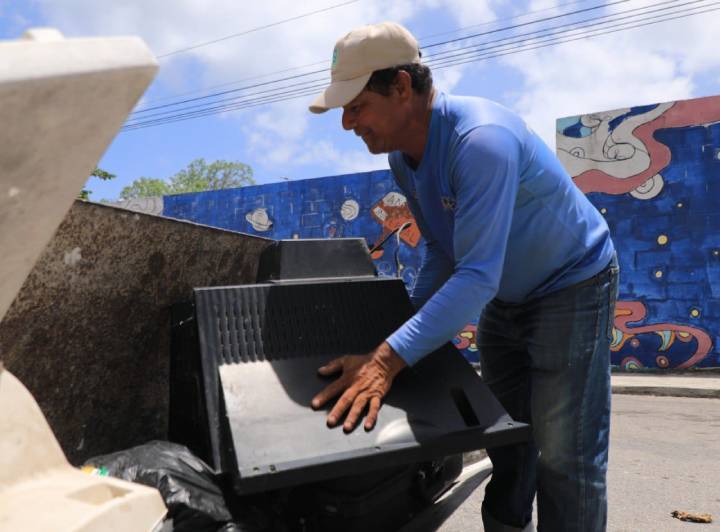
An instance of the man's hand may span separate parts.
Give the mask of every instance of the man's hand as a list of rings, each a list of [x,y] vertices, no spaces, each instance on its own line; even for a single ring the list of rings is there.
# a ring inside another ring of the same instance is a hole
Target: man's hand
[[[407,364],[385,341],[378,348],[366,355],[348,355],[333,360],[317,370],[321,376],[328,376],[341,371],[341,376],[312,399],[312,407],[318,409],[334,397],[343,394],[328,415],[327,423],[330,428],[336,426],[345,412],[349,410],[343,426],[345,433],[354,429],[365,408],[369,407],[364,426],[365,430],[370,430],[374,427],[383,398],[388,392],[395,377]]]

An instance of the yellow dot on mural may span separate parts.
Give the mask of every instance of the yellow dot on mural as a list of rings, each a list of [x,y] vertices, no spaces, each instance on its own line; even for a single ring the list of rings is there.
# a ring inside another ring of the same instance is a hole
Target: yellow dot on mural
[[[716,256],[720,256],[720,250],[715,250],[714,252],[713,250],[713,255]]]
[[[607,213],[607,209],[606,208],[602,208],[601,210],[600,208],[600,212],[603,214],[606,214]]]
[[[682,202],[678,202],[677,205],[678,208],[682,208],[683,207],[683,203]]]
[[[697,309],[692,309],[690,313],[691,317],[692,317],[696,318],[700,316],[700,311]]]
[[[666,245],[668,242],[668,237],[665,235],[659,235],[657,239],[658,244],[662,245]]]
[[[655,272],[655,277],[659,279],[663,277],[663,272],[660,270],[659,270]]]

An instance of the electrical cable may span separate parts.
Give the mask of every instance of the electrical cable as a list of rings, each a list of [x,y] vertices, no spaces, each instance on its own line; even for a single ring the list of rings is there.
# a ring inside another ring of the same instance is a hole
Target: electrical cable
[[[607,15],[600,17],[572,22],[564,26],[558,26],[554,28],[538,30],[530,33],[501,38],[493,42],[498,42],[509,39],[514,39],[526,35],[531,35],[571,26],[576,24],[593,20],[621,15],[631,11],[637,11],[640,9],[649,9],[658,5],[665,4],[669,2],[661,2],[661,3],[631,10],[624,11],[618,14]],[[256,84],[240,89],[234,89],[230,91],[224,91],[211,96],[222,96],[242,90],[264,86],[271,85],[285,80],[296,79],[313,74],[321,74],[325,70],[317,70],[308,73],[277,80]],[[136,115],[160,109],[174,107],[186,103],[203,100],[210,96],[194,98],[163,105],[152,107],[148,107],[131,114]],[[476,52],[476,45],[442,52],[428,56],[428,60],[424,61],[429,65],[432,64],[432,59],[442,54],[454,53],[454,55],[465,55]],[[207,102],[203,104],[183,107],[182,111],[191,108],[200,107],[204,105],[213,105],[218,103],[235,101],[235,97],[222,100],[218,100],[213,102]],[[179,111],[173,109],[163,113],[154,113],[140,117],[143,119]],[[305,83],[314,82],[318,80],[310,80],[298,83],[298,87]],[[472,51],[459,54],[456,52],[469,48]],[[131,116],[130,121],[139,117]],[[241,96],[243,99],[246,95]]]
[[[538,45],[537,39],[530,43],[491,53],[480,53],[473,57],[460,61],[447,62],[434,67],[435,70],[449,67],[511,54],[533,49],[543,48],[551,45],[583,39],[589,36],[593,37],[657,23],[681,18],[707,12],[716,11],[717,9],[695,11],[682,16],[670,16],[673,14],[665,14],[665,18],[609,31],[602,31],[602,28],[589,31],[569,39],[563,39],[552,36],[550,40]],[[215,109],[170,116],[155,121],[151,120],[129,124],[127,130],[137,126],[146,126],[196,117],[232,110],[236,110],[248,107],[254,107],[261,104],[292,99],[314,93],[310,90],[302,89],[302,92],[290,91],[285,91],[283,96],[277,98],[277,94],[273,95],[268,98],[241,102]],[[626,22],[612,27],[625,26],[630,23]],[[505,43],[504,47],[513,43]],[[647,18],[658,18],[657,16]]]
[[[591,7],[569,12],[559,15],[515,25],[507,26],[493,30],[443,42],[426,45],[421,47],[423,49],[438,46],[442,44],[456,42],[497,32],[508,31],[529,25],[538,23],[563,17],[567,17],[584,12],[599,9],[616,4],[629,2],[631,0],[616,0],[616,1]],[[159,106],[149,107],[135,111],[130,114],[137,114],[157,109],[157,108],[183,104],[189,102],[228,94],[257,87],[262,84],[253,85],[232,89],[194,98],[184,100]],[[329,67],[311,72],[285,78],[276,81],[284,81],[288,79],[294,79],[321,72],[330,72]],[[268,84],[273,82],[265,82]]]
[[[538,45],[540,46],[525,45],[519,50],[512,49],[486,56],[480,55],[465,60],[432,67],[436,70],[471,63],[476,61],[489,59],[526,51],[534,50],[556,45],[619,32],[646,26],[652,25],[663,22],[681,19],[700,14],[718,11],[720,7],[711,9],[697,10],[685,15],[678,16],[660,15],[667,17],[660,20],[656,20],[609,31],[603,31],[603,29],[590,30],[577,37],[569,39],[556,39],[549,43]],[[622,26],[633,23],[627,22],[617,26]],[[708,5],[715,5],[719,2],[715,2]],[[651,19],[659,18],[657,17],[648,17]]]
[[[605,21],[606,26],[586,31],[577,35],[570,36],[570,32],[578,32],[586,27],[575,28],[554,34],[516,41],[479,49],[477,45],[470,46],[474,49],[462,54],[468,57],[460,58],[441,57],[434,61],[427,61],[433,69],[440,69],[521,52],[606,34],[688,17],[699,14],[714,11],[719,8],[701,10],[717,3],[710,4],[650,17],[638,18],[649,13],[635,15],[635,20],[629,20],[613,26],[608,26],[608,22],[615,22],[619,20]],[[326,84],[326,80],[315,79],[296,84],[260,92],[262,93],[273,92],[260,98],[239,100],[235,99],[232,103],[186,112],[186,109],[173,109],[174,114],[154,119],[142,120],[146,117],[136,117],[141,120],[127,123],[123,130],[131,130],[200,117],[227,111],[236,110],[303,97],[310,94],[314,94],[315,87],[314,83],[323,82],[320,88]],[[706,0],[697,0],[681,4],[677,7],[698,3]],[[491,42],[508,40],[508,37]],[[493,49],[502,48],[503,50],[487,51]],[[541,30],[547,32],[557,28]],[[512,48],[507,47],[515,44],[520,44]],[[681,16],[676,13],[687,13]],[[611,15],[616,17],[622,13]],[[666,2],[647,7],[653,7]],[[223,102],[213,102],[214,105]],[[545,41],[538,40],[545,37]],[[665,17],[660,20],[655,20],[661,17]],[[635,25],[627,27],[630,23]],[[575,23],[567,25],[578,25]],[[637,22],[642,24],[633,24]]]
[[[240,83],[300,69],[327,63],[327,60],[321,60],[313,63],[292,67],[231,81],[171,95],[151,99],[144,102],[146,106],[158,102],[170,100],[177,98],[234,85]],[[519,19],[527,17],[531,15],[555,10],[572,5],[582,4],[593,0],[575,0],[575,1],[563,3],[547,8],[529,11],[512,17],[507,17],[469,26],[462,27],[449,31],[427,35],[417,38],[421,42],[429,38],[460,33],[467,30]],[[145,108],[139,107],[136,112]]]
[[[350,0],[345,2],[303,14],[279,21],[250,29],[244,31],[194,45],[162,54],[156,57],[159,59],[182,53],[228,40],[273,27],[321,13],[325,12],[359,2],[361,0]]]
[[[634,21],[621,22],[617,25],[611,27],[610,24],[628,17],[620,17],[620,19],[606,21],[589,24],[550,35],[542,35],[528,39],[482,48],[486,44],[490,44],[504,40],[508,40],[535,34],[551,32],[557,28],[551,28],[504,38],[488,43],[479,44],[469,48],[474,48],[460,53],[456,53],[435,59],[436,55],[427,61],[428,66],[432,67],[441,64],[443,60],[469,55],[473,55],[477,52],[517,43],[518,42],[532,41],[544,37],[548,37],[555,38],[561,34],[569,34],[575,31],[601,25],[608,25],[602,29],[612,28],[632,23]],[[702,3],[708,0],[692,0],[685,3],[653,10],[647,11],[639,15],[633,15],[638,17],[647,15],[692,4]],[[653,16],[641,19],[643,21],[650,20],[669,15],[667,14]],[[569,24],[569,26],[591,21],[596,18]],[[672,14],[680,13],[697,8],[691,8],[687,10],[676,10]],[[619,15],[608,15],[600,18],[616,17]],[[663,2],[660,4],[665,4],[669,2]],[[596,30],[591,30],[588,34]]]
[[[664,1],[637,8],[629,9],[619,12],[575,21],[559,26],[555,26],[529,32],[503,37],[484,43],[469,45],[461,48],[445,50],[432,55],[425,56],[425,62],[437,57],[446,56],[450,57],[460,50],[469,50],[475,47],[520,37],[525,37],[541,33],[552,32],[553,30],[567,28],[584,23],[606,19],[612,19],[613,17],[628,18],[627,14],[639,11],[645,11],[632,16],[641,16],[660,11],[664,11],[670,9],[704,1],[706,0],[695,0],[681,4],[677,4],[678,0],[666,0]],[[667,4],[674,4],[663,8],[653,9]],[[605,23],[615,22],[615,20],[607,20]],[[594,25],[603,24],[604,23],[598,23]],[[582,26],[587,27],[592,25]]]

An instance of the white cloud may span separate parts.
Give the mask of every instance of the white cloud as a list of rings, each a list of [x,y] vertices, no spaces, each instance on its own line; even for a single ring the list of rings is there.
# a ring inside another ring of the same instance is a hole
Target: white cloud
[[[215,0],[210,3],[198,0],[178,0],[170,4],[165,0],[129,0],[122,2],[79,0],[39,0],[50,23],[58,26],[69,35],[106,34],[137,34],[144,38],[158,55],[248,30],[306,13],[328,7],[328,0],[310,0],[300,3],[289,0],[273,0],[269,2],[238,2],[234,0]],[[192,50],[163,60],[163,68],[168,69],[191,58],[202,63],[204,81],[213,83],[235,78],[260,74],[325,59],[329,61],[334,43],[346,29],[387,19],[406,20],[418,10],[416,4],[408,0],[386,3],[379,0],[365,0],[360,2]]]
[[[456,21],[463,26],[485,23],[490,21],[496,18],[494,13],[493,4],[502,4],[502,2],[493,2],[490,0],[446,0],[441,3],[444,9],[448,10]]]
[[[550,145],[554,146],[556,118],[630,106],[657,103],[694,97],[695,79],[706,68],[720,64],[720,59],[713,49],[712,25],[700,17],[578,41],[534,51],[507,56],[502,62],[519,70],[525,77],[524,84],[510,98],[510,103]]]
[[[557,117],[692,97],[696,88],[696,77],[720,66],[720,56],[717,52],[715,14],[708,14],[539,50],[506,56],[499,61],[516,69],[524,78],[506,103],[518,111],[553,146],[554,126]],[[400,0],[392,2],[365,0],[354,4],[202,48],[163,61],[162,78],[178,91],[231,81],[328,59],[335,40],[352,27],[393,19],[409,25],[441,9],[461,27],[493,21],[500,5],[505,15],[517,6],[502,0]],[[159,54],[329,6],[328,0],[313,0],[301,4],[287,0],[256,2],[179,0],[170,4],[161,0],[128,0],[121,2],[78,0],[38,0],[49,21],[67,34],[141,34]],[[386,167],[385,156],[373,157],[361,147],[341,149],[342,128],[315,130],[315,119],[305,111],[310,97],[231,114],[225,118],[236,119],[248,150],[256,150],[269,167],[313,165],[330,173]],[[438,87],[450,92],[478,66],[474,64],[433,71]],[[531,0],[526,9],[534,12],[559,5],[557,0]],[[643,0],[611,7],[618,12],[652,2]],[[582,6],[564,7],[566,11]]]
[[[468,65],[462,65],[458,66],[453,66],[441,69],[433,69],[432,72],[434,86],[445,92],[452,92],[453,90],[461,80],[468,68]]]

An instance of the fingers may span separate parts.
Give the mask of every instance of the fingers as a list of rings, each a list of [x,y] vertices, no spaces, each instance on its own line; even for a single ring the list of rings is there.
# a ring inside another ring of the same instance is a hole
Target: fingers
[[[379,412],[381,404],[381,400],[379,396],[375,396],[370,399],[368,412],[364,426],[365,430],[370,431],[375,425]]]
[[[353,388],[347,388],[330,412],[327,418],[327,424],[330,428],[336,426],[343,415],[354,402],[358,392]]]
[[[318,409],[331,399],[343,392],[347,386],[347,379],[340,378],[327,386],[318,394],[313,398],[311,404],[314,409]]]
[[[343,369],[344,357],[341,357],[336,359],[332,360],[323,366],[318,369],[318,373],[323,376],[331,375]]]
[[[368,402],[368,397],[364,394],[360,394],[355,399],[352,405],[343,425],[343,429],[346,433],[350,432],[354,429],[364,410]]]

